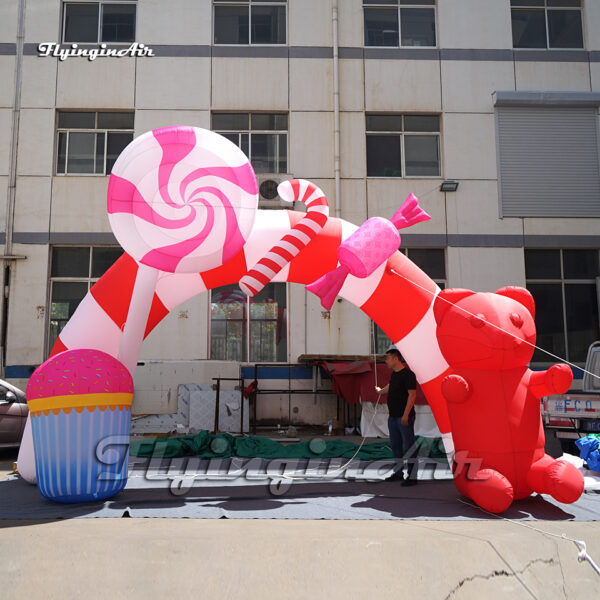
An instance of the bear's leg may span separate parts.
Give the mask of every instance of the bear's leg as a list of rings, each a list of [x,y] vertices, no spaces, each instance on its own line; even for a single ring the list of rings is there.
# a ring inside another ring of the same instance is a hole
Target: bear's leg
[[[499,472],[490,468],[482,468],[477,470],[473,469],[461,469],[460,472],[455,472],[455,484],[459,492],[465,496],[469,497],[481,507],[489,512],[498,513],[504,512],[512,503],[514,496],[513,488],[509,480]]]
[[[560,502],[565,503],[573,503],[583,494],[584,482],[582,474],[570,463],[560,460],[556,460],[546,454],[540,459],[533,463],[528,474],[527,479],[528,484],[535,492],[548,494]]]

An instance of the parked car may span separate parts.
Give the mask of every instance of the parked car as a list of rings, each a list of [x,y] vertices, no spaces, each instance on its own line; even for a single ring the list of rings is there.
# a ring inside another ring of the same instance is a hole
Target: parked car
[[[28,409],[24,392],[16,387],[3,380],[0,380],[0,448],[19,446],[25,426],[28,414]]]

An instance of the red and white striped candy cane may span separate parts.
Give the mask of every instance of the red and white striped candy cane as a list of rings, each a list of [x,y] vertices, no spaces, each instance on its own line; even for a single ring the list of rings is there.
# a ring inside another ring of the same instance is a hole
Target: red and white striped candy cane
[[[277,189],[280,197],[287,202],[302,201],[307,207],[307,212],[305,216],[244,275],[240,280],[239,285],[243,292],[249,296],[253,296],[258,293],[321,231],[329,216],[329,209],[327,200],[321,189],[311,182],[303,179],[293,179],[280,183]]]

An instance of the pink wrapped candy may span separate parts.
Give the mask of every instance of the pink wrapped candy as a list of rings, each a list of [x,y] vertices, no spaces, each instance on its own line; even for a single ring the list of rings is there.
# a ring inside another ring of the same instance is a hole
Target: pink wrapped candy
[[[321,303],[324,308],[330,310],[336,297],[341,289],[348,274],[361,278],[369,276],[399,248],[401,240],[398,230],[431,218],[426,212],[419,207],[417,198],[411,193],[400,208],[390,220],[379,217],[369,219],[341,244],[337,253],[340,266],[305,287],[321,298]]]

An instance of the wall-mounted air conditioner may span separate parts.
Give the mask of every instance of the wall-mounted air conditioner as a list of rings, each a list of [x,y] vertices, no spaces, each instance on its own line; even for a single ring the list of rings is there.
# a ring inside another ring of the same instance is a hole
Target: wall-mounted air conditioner
[[[283,201],[278,195],[277,186],[282,182],[288,180],[293,179],[293,175],[280,173],[276,174],[268,174],[262,173],[257,175],[259,194],[259,200],[258,209],[277,209],[298,210],[303,203],[297,202],[291,203]]]

